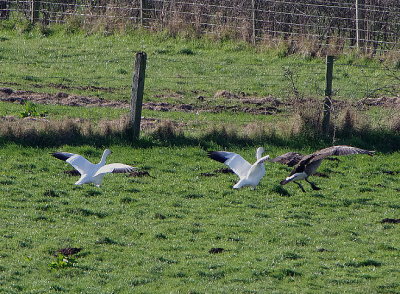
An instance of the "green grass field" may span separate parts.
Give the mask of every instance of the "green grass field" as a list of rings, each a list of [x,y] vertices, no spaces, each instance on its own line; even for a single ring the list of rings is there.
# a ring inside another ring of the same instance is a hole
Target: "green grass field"
[[[273,116],[230,111],[197,113],[143,109],[143,116],[185,124],[183,133],[168,137],[145,132],[136,143],[119,137],[92,136],[72,138],[69,144],[59,137],[50,138],[43,130],[38,130],[34,139],[5,136],[0,138],[0,293],[318,293],[400,293],[399,255],[400,251],[400,224],[382,222],[385,218],[398,219],[400,204],[399,136],[381,126],[387,124],[381,112],[394,115],[394,110],[375,107],[360,110],[361,115],[369,115],[375,128],[337,139],[336,144],[349,144],[378,151],[374,157],[362,155],[340,157],[340,162],[325,161],[318,171],[329,176],[309,178],[323,189],[315,192],[307,184],[305,194],[294,184],[280,186],[279,182],[290,173],[291,167],[267,162],[265,176],[255,191],[248,187],[233,191],[238,176],[219,172],[225,166],[208,158],[207,150],[226,150],[239,153],[250,162],[255,161],[255,149],[261,145],[272,158],[292,150],[306,154],[333,143],[303,133],[288,135],[270,133],[238,134],[229,133],[240,129],[292,124],[295,111],[289,107]],[[216,43],[206,40],[171,39],[162,34],[153,35],[142,32],[112,36],[69,34],[59,29],[44,37],[36,30],[24,33],[10,30],[11,23],[0,23],[0,87],[44,93],[64,92],[76,95],[96,96],[111,100],[128,100],[135,52],[144,49],[148,55],[145,101],[199,105],[198,95],[203,95],[208,106],[229,106],[238,102],[213,97],[216,91],[223,90],[260,97],[271,95],[283,100],[293,98],[292,84],[285,73],[289,67],[295,74],[294,84],[303,97],[322,97],[324,81],[324,59],[295,55],[284,56],[279,48],[273,51],[231,41]],[[149,175],[140,177],[118,174],[105,175],[101,189],[92,185],[74,186],[77,177],[65,173],[73,168],[49,154],[57,150],[81,154],[96,163],[106,147],[114,151],[106,161],[130,164]],[[342,65],[335,80],[337,98],[355,102],[376,87],[384,76],[378,60],[339,55],[337,62]],[[126,109],[48,105],[37,105],[39,112],[46,111],[48,121],[82,118],[96,125],[102,120],[115,120],[128,113]],[[78,247],[83,249],[71,258],[69,265],[58,262],[55,251],[65,247]],[[16,103],[0,102],[0,116],[18,116],[26,107]],[[231,125],[232,129],[225,132],[219,127]]]
[[[319,169],[330,178],[312,177],[323,190],[313,192],[307,184],[305,194],[294,183],[280,188],[279,181],[288,175],[290,168],[277,164],[267,163],[267,174],[255,191],[250,188],[232,189],[236,175],[214,172],[223,166],[207,158],[205,151],[198,147],[160,147],[138,148],[126,146],[108,146],[114,151],[107,161],[128,163],[148,172],[150,176],[132,177],[122,174],[105,176],[102,188],[88,185],[82,187],[74,186],[77,177],[65,174],[72,167],[48,155],[53,149],[23,148],[11,144],[2,147],[0,179],[2,222],[0,288],[2,293],[47,293],[51,292],[116,293],[164,293],[168,292],[197,293],[230,293],[234,291],[241,293],[324,293],[397,293],[400,289],[398,264],[399,240],[399,227],[395,224],[381,224],[383,218],[397,218],[400,201],[397,197],[400,185],[398,164],[399,153],[383,155],[341,157],[339,164],[328,161]],[[52,256],[56,250],[65,247],[80,247],[84,249],[75,256],[73,267],[52,269],[48,266],[57,259]],[[89,146],[62,146],[58,149],[82,154],[96,162],[103,150]],[[250,162],[254,159],[254,148],[247,147],[238,149]],[[278,155],[288,150],[266,144],[270,156]],[[214,254],[210,253],[211,248],[224,248],[223,252]],[[215,176],[203,176],[208,172]]]
[[[3,21],[1,25],[0,50],[1,75],[8,78],[1,81],[4,86],[11,85],[18,89],[52,92],[61,91],[54,86],[63,84],[62,91],[89,96],[99,96],[109,99],[129,99],[135,55],[137,51],[146,51],[148,58],[146,77],[147,90],[145,96],[147,101],[159,100],[161,95],[167,102],[185,101],[185,103],[195,103],[198,96],[213,97],[218,90],[228,90],[235,93],[241,92],[261,97],[269,95],[279,98],[291,97],[296,95],[320,97],[324,95],[326,66],[324,58],[314,58],[306,54],[290,54],[283,42],[281,46],[268,44],[254,48],[246,43],[229,40],[216,42],[210,39],[197,39],[171,38],[165,33],[152,34],[142,31],[124,35],[115,34],[107,36],[100,34],[89,35],[83,32],[71,34],[66,30],[58,28],[42,31],[38,29],[23,30],[14,23]],[[356,100],[368,96],[395,92],[398,87],[398,81],[395,64],[389,63],[384,64],[377,58],[362,57],[353,53],[336,56],[334,71],[334,92],[336,98]]]

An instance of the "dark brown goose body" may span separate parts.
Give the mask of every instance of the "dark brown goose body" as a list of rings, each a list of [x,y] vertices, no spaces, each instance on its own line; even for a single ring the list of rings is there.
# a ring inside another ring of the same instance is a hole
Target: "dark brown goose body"
[[[281,181],[281,185],[284,185],[292,181],[296,183],[302,190],[304,193],[305,191],[301,184],[295,181],[305,179],[315,191],[321,189],[314,184],[308,181],[308,177],[314,173],[315,173],[318,168],[321,164],[323,159],[329,156],[338,156],[356,154],[366,154],[370,156],[373,156],[374,151],[371,151],[349,146],[342,145],[338,145],[319,150],[311,154],[302,157],[300,161],[296,164],[294,168],[290,174],[285,180]]]

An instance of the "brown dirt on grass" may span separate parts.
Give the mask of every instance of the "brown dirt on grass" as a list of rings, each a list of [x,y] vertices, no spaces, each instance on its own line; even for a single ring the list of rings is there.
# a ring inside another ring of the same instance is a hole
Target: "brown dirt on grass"
[[[69,106],[76,106],[99,107],[128,108],[129,106],[128,102],[124,101],[112,101],[97,97],[90,97],[75,95],[71,95],[63,92],[59,92],[55,94],[39,93],[28,91],[15,91],[11,89],[7,88],[0,88],[0,101],[6,102],[23,104],[27,101],[29,101],[40,104],[49,104]]]
[[[272,115],[283,111],[277,107],[285,104],[272,97],[263,98],[238,96],[227,91],[223,91],[227,97],[234,97],[239,100],[238,104],[229,106],[221,105],[214,106],[183,104],[173,104],[165,102],[147,102],[143,103],[143,108],[151,110],[167,112],[172,111],[176,111],[196,113],[201,112],[209,112],[216,113],[224,111],[239,112],[244,112],[254,114],[259,114]],[[8,88],[0,88],[0,101],[6,102],[23,104],[28,101],[40,104],[48,104],[70,106],[101,107],[124,108],[129,108],[129,102],[120,100],[116,101],[107,100],[103,98],[74,95],[62,92],[54,94],[42,93],[38,93],[30,91],[21,91]]]
[[[361,103],[368,106],[373,106],[392,107],[399,107],[400,105],[400,97],[381,97],[379,98],[366,98],[361,100],[360,103]]]
[[[223,248],[214,248],[214,247],[210,249],[209,252],[211,254],[216,254],[224,252],[226,250]]]
[[[308,103],[322,103],[322,99],[318,99],[308,98],[300,100],[292,99],[281,101],[272,96],[264,97],[256,97],[241,93],[236,94],[225,90],[215,92],[214,98],[210,97],[199,96],[199,100],[201,104],[176,104],[164,102],[147,102],[143,103],[143,108],[151,110],[166,112],[172,111],[177,112],[184,112],[197,113],[206,112],[217,113],[225,111],[241,113],[241,112],[259,115],[274,115],[288,109],[302,107]],[[70,94],[63,92],[59,92],[55,94],[41,93],[26,91],[14,90],[10,88],[0,88],[0,101],[6,102],[23,104],[28,101],[40,104],[48,104],[69,106],[102,107],[120,108],[129,109],[129,102],[121,100],[109,100],[98,97],[90,97]],[[400,97],[380,97],[378,98],[366,98],[355,102],[351,102],[340,100],[333,100],[336,109],[352,108],[363,109],[373,106],[388,108],[400,107]],[[207,105],[206,100],[220,98],[225,100],[229,100],[230,105]],[[166,97],[184,97],[179,93],[169,93]],[[164,95],[155,95],[154,98],[164,98]],[[57,88],[62,88],[57,85],[53,85]]]
[[[399,219],[386,218],[382,220],[381,223],[389,223],[396,224],[400,223],[400,219]]]
[[[78,253],[83,249],[81,248],[74,248],[66,247],[68,248],[64,248],[57,250],[55,254],[54,255],[54,256],[58,256],[58,253],[63,254],[61,255],[68,256],[73,255]]]

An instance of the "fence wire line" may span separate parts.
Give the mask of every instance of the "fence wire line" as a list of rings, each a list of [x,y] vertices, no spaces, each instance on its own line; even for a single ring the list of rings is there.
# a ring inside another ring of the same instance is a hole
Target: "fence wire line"
[[[335,28],[330,25],[321,23],[327,14],[318,14],[318,10],[314,13],[301,11],[295,7],[323,8],[324,10],[346,9],[350,11],[353,16],[355,12],[355,6],[348,3],[332,2],[328,4],[306,3],[298,1],[280,0],[263,0],[261,4],[274,4],[274,8],[262,9],[260,4],[253,8],[244,5],[240,7],[217,4],[203,3],[198,3],[191,1],[170,1],[154,0],[148,2],[163,4],[163,9],[150,9],[144,8],[142,12],[155,13],[162,15],[186,15],[198,18],[216,19],[217,23],[212,23],[201,21],[188,21],[194,25],[212,28],[220,26],[219,19],[224,21],[223,27],[239,30],[249,30],[249,26],[237,25],[240,23],[252,21],[266,28],[254,27],[256,41],[265,38],[258,36],[264,33],[296,36],[304,35],[316,38],[326,38],[336,37],[354,43],[354,36],[339,36],[335,33],[329,35],[326,31],[339,30],[348,34],[355,34],[356,29],[354,25]],[[386,36],[380,40],[361,36],[358,41],[368,44],[396,46],[398,37],[397,33],[400,22],[387,20],[375,20],[369,17],[363,19],[362,14],[375,12],[392,14],[400,10],[393,9],[387,10],[385,6],[371,5],[360,5],[359,9],[360,13],[359,23],[368,23],[370,28],[359,27],[358,32],[366,36],[376,35]],[[52,11],[43,7],[41,11],[59,18],[65,15],[74,15],[93,18],[100,17],[106,17],[116,19],[128,19],[140,22],[139,16],[113,15],[101,13],[78,11],[82,9],[105,10],[114,10],[140,14],[140,7],[118,6],[114,4],[99,5],[42,1],[41,6],[54,6],[71,7],[73,11]],[[233,10],[235,15],[220,15],[216,13],[207,13],[200,11],[195,12],[178,10],[167,6],[186,6],[190,6],[221,10]],[[349,22],[354,23],[354,18],[330,15],[329,21]],[[252,19],[246,16],[254,12],[273,16],[273,20],[256,17]],[[292,6],[296,8],[298,12],[287,12],[278,10],[279,4]],[[20,1],[12,0],[9,5],[26,6],[32,1]],[[393,26],[392,30],[381,30],[374,28],[375,23],[386,28]],[[289,26],[290,30],[267,28],[276,26]],[[10,8],[10,10],[2,8],[0,12],[21,11],[21,9]],[[48,22],[62,22],[62,20],[49,19]],[[279,20],[280,16],[288,18],[293,20]],[[23,9],[24,14],[29,14],[30,9]],[[153,17],[145,17],[144,20],[153,21]],[[306,18],[306,20],[297,22],[297,18]],[[233,21],[237,24],[227,24]],[[310,33],[316,29],[317,33]],[[238,14],[246,14],[238,17]],[[368,47],[364,45],[369,49],[378,49]],[[298,32],[292,30],[303,30]],[[203,29],[203,33],[208,31]]]
[[[126,7],[111,5],[91,5],[55,2],[48,2],[40,1],[41,5],[58,6],[65,6],[85,8],[98,9],[135,11],[139,11],[142,9],[138,7]],[[243,8],[240,11],[267,13],[280,15],[322,18],[323,16],[316,14],[285,12],[277,10],[265,9],[255,8],[257,9]],[[174,10],[166,11],[162,9],[148,9],[144,8],[143,11],[151,12],[176,13],[205,16],[212,18],[215,17],[221,17],[216,14],[210,14],[194,12],[189,12]],[[236,7],[225,6],[212,4],[196,3],[178,2],[169,2],[175,5],[181,4],[182,5],[187,5],[209,7],[213,7],[219,9],[226,9],[237,10]],[[297,2],[278,1],[268,0],[271,2],[278,3],[282,3],[294,5],[304,5],[314,7],[333,8],[337,9],[338,8],[349,9],[349,7],[334,6],[323,4],[319,5]],[[249,17],[235,17],[224,15],[222,18],[238,20],[249,20]],[[354,21],[354,18],[334,16],[330,16],[330,19]],[[393,10],[377,10],[363,9],[367,12],[393,13]],[[359,17],[359,22],[376,22],[372,19]],[[399,22],[388,22],[379,21],[380,24],[400,25]],[[18,1],[14,0],[14,3],[30,3],[30,1]],[[18,9],[13,9],[0,9],[0,11],[15,11]],[[80,16],[93,16],[93,14],[87,14],[81,13]],[[112,17],[108,15],[100,14],[94,16]],[[163,3],[167,1],[159,0],[153,0],[153,2],[159,2]],[[262,22],[265,20],[259,19],[254,20],[258,22]],[[27,13],[30,9],[23,10]],[[364,11],[361,7],[358,11]],[[69,12],[68,15],[73,14],[73,12]],[[44,8],[40,11],[46,11]],[[293,24],[289,22],[284,24]],[[365,31],[372,32],[369,30],[363,30]]]
[[[94,14],[92,13],[88,14],[69,11],[63,12],[51,11],[47,9],[41,9],[41,12],[44,12],[55,15],[72,15],[94,17],[101,17],[125,19],[139,19],[139,16],[128,16],[114,15]],[[320,25],[313,23],[307,24],[303,24],[292,22],[286,22],[275,20],[271,20],[255,19],[255,22],[263,24],[277,24],[310,28],[314,28],[326,30],[332,29],[331,27],[324,25]],[[171,11],[171,13],[179,14],[183,15],[204,16],[212,18],[221,18],[216,14],[211,14],[183,11]],[[264,11],[273,14],[281,14],[295,16],[306,16],[312,18],[323,18],[319,15],[307,15],[287,13],[272,10]],[[250,20],[245,17],[225,16],[222,18],[227,21],[230,20],[241,21]],[[191,24],[198,24],[202,26],[208,26],[212,27],[221,25],[217,23],[191,22]],[[382,31],[374,30],[361,29],[357,31],[371,34],[382,33]],[[256,29],[256,31],[261,32],[266,31],[270,32],[290,34],[290,32],[282,31],[277,31],[260,29]],[[134,8],[112,7],[114,9],[136,11],[140,11],[140,8]],[[31,9],[13,9],[11,8],[6,10],[9,11],[31,12]],[[400,26],[400,22],[384,22],[380,21],[379,24],[392,25],[396,25]],[[248,28],[241,26],[224,24],[224,27],[228,27],[232,28],[241,29]],[[330,17],[333,19],[354,21],[351,18],[335,17]],[[154,12],[163,12],[163,10],[157,9],[144,9],[144,11]],[[356,28],[350,27],[352,28],[342,28],[342,30],[347,31],[355,32]],[[396,32],[385,31],[385,35],[396,35]],[[359,39],[365,41],[374,42],[374,40],[366,39]],[[314,37],[321,35],[311,34],[306,34]],[[371,23],[376,22],[373,20],[367,20]],[[143,18],[146,20],[152,20],[152,18]],[[368,19],[359,19],[359,21],[365,21]],[[5,9],[0,9],[0,11],[6,11]],[[330,36],[324,36],[327,37],[333,37],[334,35]],[[300,35],[305,33],[296,33]],[[352,38],[343,38],[349,40]]]
[[[319,4],[311,3],[307,3],[300,1],[267,0],[259,2],[269,2],[273,4],[285,4],[295,6],[305,6],[313,8],[325,8],[340,9],[355,10],[355,4],[337,2],[323,3]],[[169,5],[173,4],[176,5],[189,5],[201,7],[208,7],[222,9],[229,9],[234,10],[238,8],[234,6],[221,5],[206,3],[202,3],[178,1],[153,0],[151,2],[157,2]],[[112,4],[103,5],[87,4],[68,3],[62,2],[55,2],[39,1],[43,4],[47,5],[62,6],[79,7],[109,9],[114,9],[125,8]],[[369,12],[392,13],[400,10],[393,7],[390,8],[390,10],[384,10],[387,8],[383,6],[367,4],[360,4],[358,9],[361,13],[362,11]],[[32,1],[26,1],[10,0],[9,3],[22,4],[30,4]],[[252,11],[252,8],[242,8],[242,10]],[[259,8],[255,10],[264,11]]]
[[[316,17],[321,17],[321,15],[315,14],[309,14],[302,12],[301,13],[285,12],[277,10],[241,7],[239,11],[236,6],[230,6],[213,4],[178,1],[169,2],[162,0],[152,0],[151,2],[157,3],[157,2],[169,5],[173,4],[174,6],[181,5],[187,5],[191,6],[212,8],[227,10],[235,10],[241,12],[255,12],[280,14],[293,16]],[[139,11],[141,7],[133,7],[110,5],[94,5],[58,2],[52,2],[40,1],[41,5],[58,6],[80,8],[103,9],[130,10]],[[285,1],[271,0],[265,0],[265,2],[270,2],[274,4],[287,4],[293,6],[308,6],[314,8],[324,8],[355,10],[355,5],[349,6],[332,5],[332,3],[328,4],[314,4],[310,3]],[[394,13],[394,7],[386,11],[384,7],[367,5],[360,5],[359,10],[361,15],[363,11],[367,12]],[[147,9],[145,8],[142,10],[150,12],[154,11],[159,12],[163,12],[176,13],[181,11],[171,9],[168,11],[160,9]],[[336,17],[331,17],[331,19],[345,20],[354,21],[354,18]],[[31,3],[31,1],[20,1],[14,0],[8,2],[16,4]],[[363,22],[364,21],[373,22],[373,19],[360,17],[359,21]],[[378,23],[389,24],[400,24],[395,22],[380,22]],[[202,15],[212,17],[216,15],[208,14],[204,14]],[[240,19],[244,19],[248,20],[250,18],[237,18]],[[362,6],[368,7],[363,9]],[[8,9],[3,9],[1,10],[5,11]],[[400,9],[396,10],[400,12]],[[261,19],[256,21],[262,21]]]

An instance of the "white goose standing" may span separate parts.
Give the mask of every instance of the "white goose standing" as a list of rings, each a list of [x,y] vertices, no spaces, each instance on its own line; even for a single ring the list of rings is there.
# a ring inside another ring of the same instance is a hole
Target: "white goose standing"
[[[55,152],[51,155],[61,160],[65,161],[75,168],[81,175],[80,179],[74,185],[82,185],[88,183],[94,183],[98,187],[100,187],[102,179],[106,173],[121,173],[130,172],[137,168],[131,166],[119,163],[105,164],[106,158],[108,155],[112,153],[109,149],[105,149],[103,153],[101,160],[98,164],[94,164],[90,162],[81,155],[65,152]]]
[[[264,175],[265,175],[265,169],[264,162],[269,159],[269,155],[262,157],[264,151],[264,147],[259,147],[256,153],[257,161],[252,165],[248,162],[240,155],[232,152],[218,151],[212,151],[208,152],[208,156],[212,159],[220,162],[225,164],[230,167],[235,174],[239,176],[239,180],[233,187],[235,190],[244,186],[252,186],[254,190]]]

